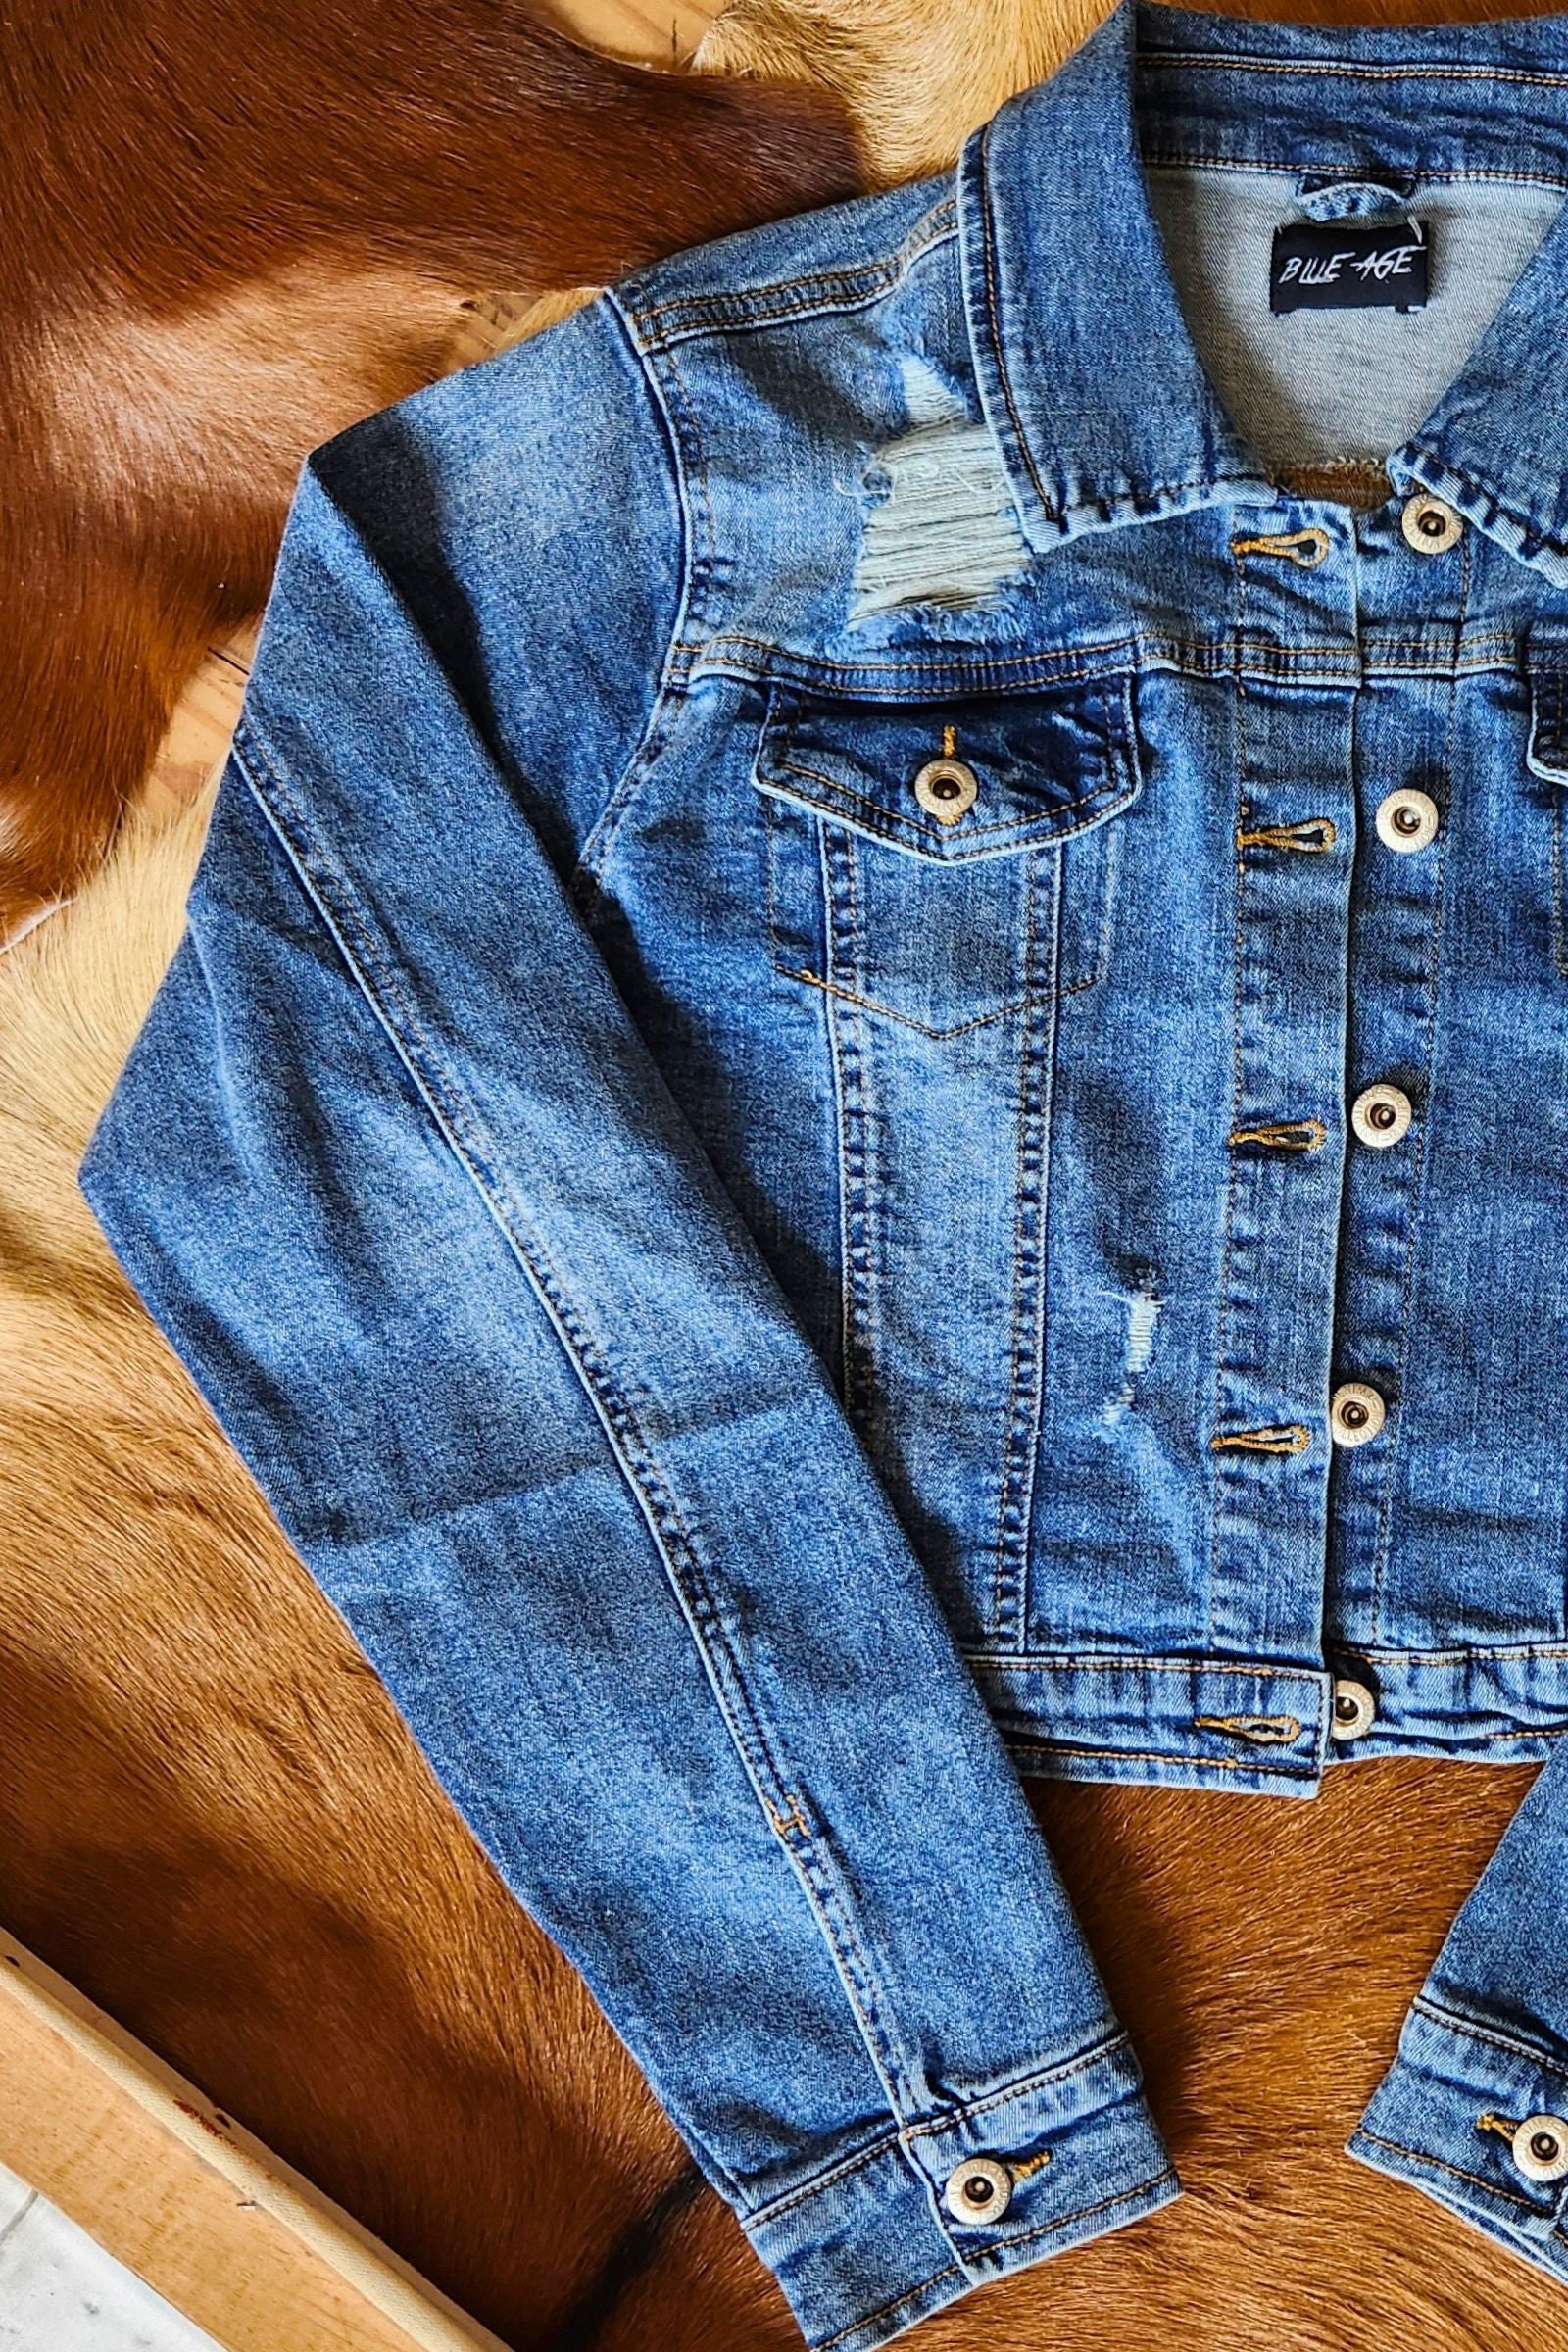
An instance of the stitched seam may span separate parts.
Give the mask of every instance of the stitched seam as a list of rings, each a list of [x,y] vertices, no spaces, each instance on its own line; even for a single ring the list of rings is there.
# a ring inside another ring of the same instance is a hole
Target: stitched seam
[[[1152,1763],[1202,1773],[1244,1774],[1311,1782],[1319,1777],[1311,1767],[1293,1767],[1267,1763],[1256,1757],[1228,1758],[1198,1751],[1099,1746],[1066,1741],[1008,1739],[1007,1745],[1016,1753]]]
[[[1517,533],[1522,542],[1530,543],[1561,560],[1568,552],[1561,541],[1550,536],[1544,529],[1505,501],[1495,490],[1437,459],[1418,445],[1418,453],[1445,480],[1457,485],[1458,497],[1489,508]]]
[[[889,662],[840,662],[815,655],[793,656],[774,641],[736,632],[680,645],[681,681],[687,688],[708,674],[732,674],[808,686],[853,681],[908,678],[913,684],[931,675],[951,682],[953,692],[983,687],[992,679],[1018,670],[1046,685],[1104,674],[1114,668],[1155,667],[1200,676],[1246,676],[1352,687],[1375,677],[1466,676],[1491,672],[1513,675],[1519,659],[1517,634],[1499,630],[1472,633],[1455,651],[1450,632],[1427,638],[1367,634],[1360,662],[1331,662],[1316,653],[1255,640],[1239,647],[1233,634],[1203,642],[1145,634],[1074,649],[1048,649],[1020,655],[912,656]],[[742,666],[739,657],[749,651],[765,659],[754,666]],[[727,663],[730,648],[738,649],[735,664]]]
[[[847,1414],[851,1412],[856,1374],[850,1309],[852,1248],[850,1193],[846,1161],[850,1118],[849,1090],[839,1025],[833,1004],[824,1001],[823,1014],[834,1092],[835,1171],[838,1185],[839,1271],[839,1340],[841,1392]],[[822,827],[813,828],[817,883],[822,913],[824,958],[831,967],[836,957],[835,907],[827,868],[827,843]]]
[[[1390,2140],[1360,2125],[1355,2135],[1373,2145],[1403,2156],[1420,2165],[1437,2169],[1485,2190],[1489,2195],[1513,2204],[1534,2215],[1539,2211],[1528,2200],[1501,2186],[1461,2167],[1427,2152],[1411,2149],[1400,2142]]]
[[[904,2070],[882,2020],[874,1977],[840,1890],[830,1855],[805,1822],[745,1677],[709,1576],[619,1381],[595,1335],[581,1319],[537,1243],[520,1230],[465,1097],[455,1087],[397,972],[361,915],[353,886],[312,825],[289,781],[265,745],[247,728],[238,749],[239,763],[296,871],[454,1151],[520,1262],[563,1338],[636,1495],[699,1646],[712,1665],[710,1684],[768,1819],[796,1864],[835,1956],[854,2010],[894,2103]],[[300,831],[296,842],[262,785],[255,766],[263,767]]]
[[[935,1040],[952,1039],[1010,1017],[1032,1002],[1026,996],[998,1009],[979,1015],[951,1027],[933,1027],[878,999],[863,995],[803,967],[792,966],[781,962],[778,968],[789,977],[870,1011],[875,1012]]]
[[[916,2287],[903,2292],[874,2311],[863,2315],[815,2344],[812,2352],[829,2352],[848,2337],[909,2305],[925,2294],[933,2285],[955,2277],[966,2276],[961,2263],[955,2262],[932,2274]]]
[[[1449,810],[1437,838],[1437,858],[1431,872],[1432,906],[1426,923],[1427,977],[1420,1082],[1426,1114],[1416,1123],[1408,1178],[1408,1204],[1398,1310],[1398,1341],[1392,1377],[1393,1402],[1403,1398],[1410,1347],[1411,1300],[1429,1157],[1428,1131],[1433,1090],[1448,845],[1452,816],[1451,785],[1457,713],[1456,682],[1450,679],[1445,722],[1444,772],[1448,784]],[[1383,1462],[1382,1494],[1372,1564],[1371,1626],[1373,1642],[1380,1640],[1395,1515],[1396,1476],[1400,1456],[1404,1415],[1396,1408]],[[1456,635],[1461,631],[1471,587],[1472,550],[1468,535],[1464,543]]]
[[[822,785],[835,795],[887,819],[901,839],[910,835],[910,847],[919,847],[930,837],[910,819],[900,817],[883,804],[834,777],[795,760],[780,759],[772,774],[794,774]],[[1022,817],[989,825],[963,826],[962,840],[979,840],[1001,835],[1018,835],[1020,848],[1030,847],[1030,833],[1047,819]],[[1053,815],[1067,814],[1095,808],[1117,793],[1130,800],[1133,790],[1114,777],[1063,804]],[[964,865],[975,860],[956,856],[933,858],[933,862],[949,866]]]
[[[917,674],[929,671],[942,675],[956,674],[961,681],[1017,669],[1038,670],[1053,682],[1099,676],[1106,665],[1096,658],[1136,653],[1138,640],[1131,635],[1079,647],[1010,655],[984,653],[959,662],[956,672],[952,655],[914,656],[888,662],[837,662],[827,659],[808,658],[812,677],[844,677]],[[738,632],[717,639],[689,642],[677,650],[693,655],[702,655],[728,644],[752,649],[777,659],[784,651],[772,641]]]
[[[1245,681],[1238,670],[1236,677],[1236,821],[1233,829],[1234,910],[1232,928],[1233,994],[1232,999],[1232,1113],[1227,1130],[1233,1132],[1245,1124],[1242,1045],[1242,985],[1246,854],[1240,840],[1248,817],[1248,718]],[[1230,1325],[1231,1273],[1234,1240],[1238,1155],[1228,1152],[1216,1321],[1213,1421],[1216,1435],[1225,1419],[1225,1363]],[[1211,1435],[1209,1449],[1214,1471],[1210,1493],[1209,1570],[1204,1632],[1205,1643],[1213,1643],[1221,1568],[1221,1529],[1227,1493],[1225,1461]],[[1247,580],[1245,564],[1232,547],[1236,575],[1236,623],[1233,642],[1239,654],[1245,638]]]
[[[1142,150],[1144,165],[1151,169],[1199,165],[1246,175],[1298,173],[1301,168],[1298,158],[1264,156],[1250,159],[1221,155],[1201,149],[1157,149]],[[1511,186],[1540,185],[1557,188],[1568,187],[1568,178],[1542,168],[1533,167],[1512,171],[1451,166],[1439,170],[1422,170],[1418,176],[1424,186],[1462,186],[1474,182],[1490,182]]]
[[[842,1304],[846,1410],[863,1443],[867,1442],[874,1402],[876,1259],[873,1239],[873,1156],[875,1125],[870,1099],[867,1050],[856,1014],[839,1020],[830,1009],[841,1072],[840,1182],[842,1187],[844,1250]],[[823,828],[820,863],[827,892],[828,962],[832,970],[846,953],[852,969],[858,971],[863,964],[863,934],[854,844],[848,836],[833,837]],[[845,992],[835,991],[841,1003],[853,1002]]]
[[[1004,355],[998,297],[995,235],[990,189],[990,154],[992,131],[989,122],[982,134],[979,156],[980,205],[983,273],[992,345],[991,358],[1001,386],[1018,449],[1043,513],[1058,526],[1064,519],[1063,511],[1047,496],[1017,409]]]
[[[749,288],[674,297],[655,304],[630,303],[631,314],[653,342],[665,351],[675,342],[693,340],[709,332],[743,332],[812,315],[828,315],[870,306],[897,288],[921,262],[957,238],[956,199],[944,198],[909,234],[920,239],[880,262],[850,268],[809,272]],[[657,323],[686,314],[671,327]],[[787,302],[769,299],[779,296],[795,297]],[[919,236],[925,226],[932,226],[930,235]]]
[[[1182,1674],[1196,1678],[1223,1674],[1309,1683],[1315,1688],[1323,1679],[1304,1668],[1200,1660],[1123,1658],[1111,1653],[1033,1653],[1021,1656],[965,1649],[967,1663],[1005,1671],[1075,1672],[1082,1668],[1151,1673]]]
[[[1568,1658],[1568,1642],[1529,1642],[1501,1644],[1477,1644],[1466,1647],[1444,1649],[1399,1648],[1389,1645],[1362,1645],[1357,1652],[1364,1656],[1405,1660],[1419,1664],[1484,1664],[1502,1659]]]
[[[1324,75],[1359,80],[1395,80],[1403,82],[1413,78],[1462,81],[1485,80],[1547,89],[1568,87],[1568,75],[1548,72],[1530,74],[1518,70],[1453,62],[1421,62],[1413,50],[1411,65],[1372,65],[1352,61],[1269,59],[1244,53],[1158,51],[1145,51],[1138,60],[1139,66],[1172,66],[1185,70],[1235,70],[1307,78]]]
[[[875,2162],[890,2155],[897,2156],[900,2148],[900,2134],[895,2131],[885,2132],[867,2148],[833,2166],[808,2182],[746,2214],[745,2220],[748,2230],[760,2230],[791,2210],[835,2187]]]
[[[1034,2096],[1111,2061],[1130,2048],[1126,2033],[1116,2033],[1069,2060],[1044,2067],[986,2093],[982,2098],[966,2101],[952,2113],[902,2128],[898,2137],[906,2143],[923,2137],[939,2137],[985,2115]],[[1062,2125],[1093,2119],[1103,2110],[1092,2110],[1084,2117],[1061,2118]],[[1120,2101],[1109,2100],[1107,2107]]]
[[[1017,2248],[1047,2236],[1057,2234],[1076,2224],[1146,2193],[1165,2180],[1178,2179],[1173,2167],[1167,2164],[1128,2189],[1057,2217],[1027,2231],[1007,2236],[986,2254],[1004,2258]],[[999,2261],[996,2275],[1003,2275],[1007,2265]]]
[[[1046,1147],[1037,1134],[1039,1075],[1043,1059],[1032,1021],[1024,1021],[1019,1034],[1018,1100],[1014,1152],[1014,1200],[1012,1246],[1012,1311],[1008,1352],[1008,1398],[1004,1422],[993,1570],[992,1632],[1004,1640],[1010,1624],[1020,1645],[1023,1639],[1021,1579],[1024,1573],[1032,1488],[1025,1449],[1030,1419],[1021,1406],[1025,1368],[1023,1329],[1030,1275],[1025,1230],[1032,1188],[1043,1188]],[[1039,858],[1032,857],[1025,870],[1024,967],[1026,995],[1033,992],[1036,967],[1036,912]],[[1058,858],[1054,882],[1050,978],[1056,978],[1063,876]],[[1043,1298],[1036,1296],[1035,1327],[1043,1345]],[[1047,1026],[1054,1036],[1054,1016],[1048,1012]]]
[[[880,2158],[895,2153],[914,2139],[956,2132],[977,2117],[1035,2095],[1129,2051],[1129,2034],[1119,2031],[1071,2059],[1039,2068],[972,2100],[963,2100],[946,2114],[883,2132],[870,2145],[746,2215],[748,2228],[760,2228],[831,2187]],[[1092,2110],[1080,2117],[1061,2119],[1062,2124],[1096,2120],[1104,2110]],[[1120,2103],[1119,2099],[1106,2102],[1106,2107]]]
[[[661,731],[666,712],[676,707],[678,683],[676,654],[688,619],[693,574],[692,531],[687,485],[678,436],[660,385],[612,292],[603,297],[636,362],[639,377],[665,434],[678,519],[680,578],[674,612],[660,671],[660,681],[652,699],[641,735],[584,839],[578,859],[565,885],[574,898],[584,893],[596,895],[616,836],[662,746]]]
[[[1568,2082],[1568,2068],[1522,2041],[1470,2020],[1425,1994],[1417,1994],[1411,2007],[1426,2019],[1455,2034],[1492,2045],[1559,2081]]]

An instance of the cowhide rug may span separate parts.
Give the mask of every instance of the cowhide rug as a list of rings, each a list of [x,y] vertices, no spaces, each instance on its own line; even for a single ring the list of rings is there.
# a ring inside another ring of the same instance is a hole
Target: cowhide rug
[[[386,1698],[128,1291],[74,1190],[76,1156],[173,943],[208,806],[202,758],[167,751],[159,790],[102,871],[0,962],[0,1919],[507,2339],[545,2352],[792,2352],[799,2339],[779,2298],[571,1971],[511,1901],[440,1794]],[[1522,1772],[1375,1763],[1339,1772],[1316,1803],[1297,1807],[1152,1789],[1037,1785],[1037,1804],[1146,2069],[1189,2193],[1141,2225],[982,2291],[925,2325],[930,2352],[1548,2352],[1568,2338],[1560,2288],[1339,2152],[1440,1940],[1528,1782]],[[836,85],[853,102],[878,172],[892,177],[946,162],[964,131],[1069,48],[1087,22],[1076,0],[739,0],[706,41],[704,66],[797,73]],[[305,341],[329,398],[295,413],[293,441],[267,454],[273,490],[321,419],[382,389],[372,370],[261,297],[241,307],[251,347],[236,378],[220,346],[196,395],[236,409],[235,449],[255,448],[258,386],[287,377]],[[220,739],[225,662],[219,656],[196,687]]]

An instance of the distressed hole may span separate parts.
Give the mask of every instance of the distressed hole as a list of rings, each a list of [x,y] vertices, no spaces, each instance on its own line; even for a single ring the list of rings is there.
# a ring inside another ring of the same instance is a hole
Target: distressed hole
[[[1145,1269],[1134,1291],[1126,1298],[1127,1317],[1123,1383],[1106,1401],[1102,1418],[1107,1425],[1115,1426],[1135,1404],[1137,1380],[1147,1370],[1152,1351],[1154,1331],[1164,1303],[1158,1295],[1153,1269]]]
[[[1028,555],[1004,468],[987,424],[971,420],[967,409],[923,361],[907,356],[901,365],[908,429],[875,451],[863,480],[869,501],[855,575],[851,621],[911,605],[968,608],[987,600],[1027,565]]]

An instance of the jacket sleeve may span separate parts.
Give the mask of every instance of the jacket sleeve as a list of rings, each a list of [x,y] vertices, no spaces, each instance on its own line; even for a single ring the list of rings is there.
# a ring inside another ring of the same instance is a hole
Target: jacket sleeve
[[[1402,2027],[1397,2053],[1348,2144],[1348,2152],[1373,2168],[1415,2186],[1495,2241],[1568,2283],[1568,1948],[1563,1937],[1568,1905],[1568,1743],[1560,1743],[1526,1797],[1448,1935]]]
[[[88,1151],[82,1187],[116,1252],[511,1887],[579,1968],[697,2158],[780,2280],[808,2342],[845,2352],[881,2342],[975,2283],[1125,2222],[1176,2193],[1137,2075],[1017,1780],[920,1567],[784,1298],[665,1085],[571,900],[572,859],[648,739],[681,585],[680,483],[660,411],[612,297],[556,330],[363,422],[313,454],[298,483],[253,671],[177,952]]]

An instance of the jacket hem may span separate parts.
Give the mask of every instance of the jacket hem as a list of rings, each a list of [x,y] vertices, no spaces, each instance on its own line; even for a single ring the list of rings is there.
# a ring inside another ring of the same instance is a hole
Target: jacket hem
[[[1180,2185],[1142,2094],[1140,2071],[1124,2035],[1087,2060],[1029,2076],[1014,2095],[992,2093],[967,2108],[906,2128],[742,2221],[750,2242],[777,2278],[811,2352],[870,2352],[974,2287],[1125,2225],[1177,2197]],[[1007,2211],[989,2227],[968,2229],[948,2220],[940,2201],[943,2183],[957,2163],[977,2154],[999,2158],[1014,2176]]]
[[[1022,1776],[1167,1785],[1311,1797],[1326,1768],[1395,1755],[1424,1754],[1500,1764],[1544,1761],[1568,1728],[1568,1643],[1546,1641],[1506,1646],[1418,1650],[1345,1646],[1338,1668],[1368,1686],[1375,1703],[1374,1721],[1350,1742],[1331,1738],[1334,1674],[1325,1667],[1290,1660],[965,1650],[965,1659]]]
[[[1487,2236],[1568,2284],[1568,2181],[1534,2183],[1514,2165],[1507,2129],[1536,2114],[1568,2114],[1568,2067],[1529,2048],[1507,2027],[1461,2019],[1423,1998],[1412,2009],[1401,2032],[1398,2054],[1347,2143],[1347,2153],[1365,2165],[1421,2191]]]
[[[1332,1680],[1326,1672],[1297,1665],[1184,1658],[1022,1656],[1011,1658],[969,1652],[966,1660],[1022,1775],[1058,1778],[1149,1782],[1311,1796],[1320,1785],[1332,1703]]]

